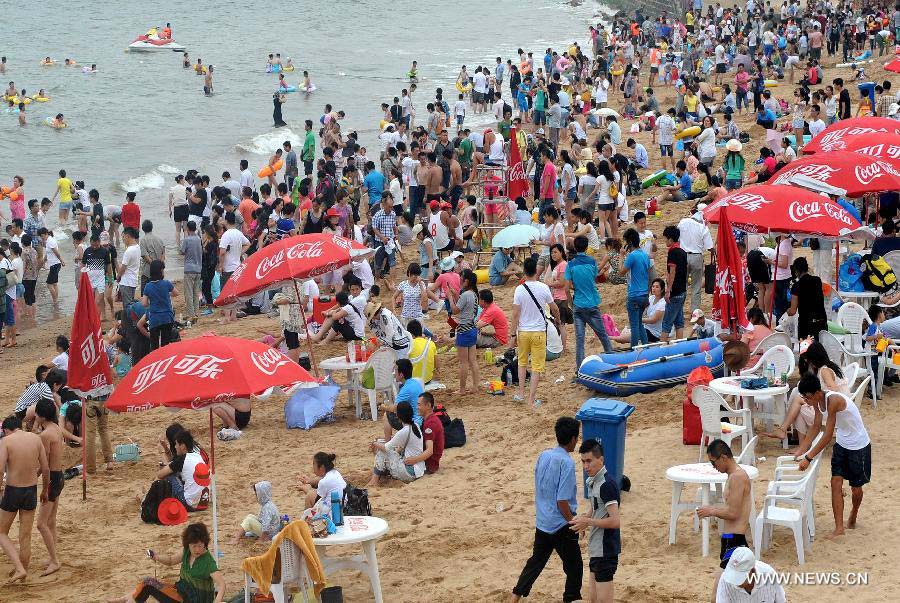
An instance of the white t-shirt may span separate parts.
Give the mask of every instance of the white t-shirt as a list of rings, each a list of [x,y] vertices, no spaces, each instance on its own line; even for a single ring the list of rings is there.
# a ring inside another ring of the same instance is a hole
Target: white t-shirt
[[[544,312],[544,306],[554,303],[550,288],[544,283],[537,281],[529,281],[517,286],[514,293],[513,305],[520,307],[518,330],[525,332],[541,332],[546,330],[547,320]],[[533,301],[530,294],[525,290],[526,286],[535,298]],[[536,304],[535,299],[541,305],[539,309]]]
[[[405,183],[412,187],[417,187],[418,185],[416,173],[420,165],[420,161],[412,159],[409,155],[403,158],[401,163],[402,169],[402,176]]]
[[[558,331],[553,323],[549,321],[547,329],[547,340],[546,348],[548,353],[561,354],[563,348],[561,338]]]
[[[409,96],[405,96],[400,99],[400,104],[402,108],[402,114],[404,117],[410,114],[411,104],[411,100]]]
[[[0,261],[0,268],[4,273],[11,272],[14,270],[13,266],[10,260],[6,258],[2,258]],[[16,285],[10,285],[5,291],[5,295],[14,299],[16,298]]]
[[[718,44],[715,48],[715,60],[716,64],[722,64],[726,63],[725,53],[725,49],[722,44]]]
[[[662,311],[664,312],[666,308],[666,302],[664,297],[657,299],[652,294],[649,298],[649,304],[645,310],[645,317],[652,317],[657,312]],[[644,328],[658,338],[661,336],[662,316],[660,320],[654,323],[644,323]]]
[[[185,457],[181,475],[181,479],[184,485],[184,493],[185,499],[191,507],[195,507],[200,501],[204,488],[196,483],[194,479],[195,468],[199,464],[204,463],[202,456],[197,452],[190,452]]]
[[[342,308],[346,314],[345,319],[352,327],[355,335],[361,339],[365,338],[365,324],[362,315],[365,304],[364,300],[360,303],[353,304],[354,300],[359,300],[364,296],[359,296],[346,305],[342,307]]]
[[[316,490],[317,495],[322,499],[330,502],[331,493],[335,491],[339,492],[342,496],[344,489],[347,485],[345,480],[336,469],[332,469],[325,474],[319,481]]]
[[[57,368],[63,370],[68,371],[69,356],[68,352],[63,352],[55,357],[52,361],[53,365]]]
[[[467,138],[472,141],[475,147],[479,151],[483,149],[484,145],[484,137],[482,132],[471,132]]]
[[[134,287],[138,287],[138,275],[141,257],[139,245],[136,243],[127,247],[122,256],[122,263],[124,267],[124,271],[120,279],[120,286]]]
[[[188,202],[186,198],[186,187],[180,184],[176,184],[170,188],[170,192],[173,202],[173,206],[178,206],[187,205]]]
[[[362,260],[360,261],[352,262],[352,272],[362,283],[363,290],[366,291],[371,288],[375,281],[371,266],[368,261]]]
[[[239,183],[241,187],[249,187],[253,188],[254,182],[253,174],[249,168],[241,171]]]
[[[646,228],[643,232],[639,232],[640,246],[641,248],[648,256],[652,260],[654,254],[652,249],[654,237],[653,232]]]
[[[466,104],[464,100],[457,100],[454,106],[454,114],[458,116],[461,115],[465,115],[466,111]]]
[[[314,279],[309,279],[304,282],[302,289],[304,297],[305,295],[308,299],[307,305],[305,309],[306,312],[313,312],[313,303],[320,295],[320,290],[318,285]]]
[[[609,83],[606,78],[601,78],[594,90],[594,98],[597,103],[603,103],[607,102],[608,98],[608,91]]]
[[[57,256],[59,249],[56,239],[52,236],[49,235],[45,243],[46,257],[46,264],[48,268],[50,268],[61,263]]]
[[[817,119],[809,122],[809,128],[811,136],[815,137],[823,131],[827,127],[824,121],[820,119]]]
[[[501,163],[505,161],[505,157],[503,147],[505,142],[503,137],[500,133],[496,133],[494,142],[490,145],[489,158],[492,162]]]
[[[402,429],[398,431],[390,441],[386,443],[386,447],[390,448],[398,452],[402,458],[406,458],[422,454],[424,447],[424,441],[420,432],[420,437],[416,437],[409,425],[404,425]],[[425,474],[425,461],[421,461],[413,465],[414,473],[417,478]]]
[[[220,240],[219,248],[226,250],[224,257],[222,268],[222,272],[234,272],[240,265],[243,245],[249,245],[249,241],[243,233],[236,228],[230,228],[225,232]]]
[[[473,87],[474,91],[478,92],[483,93],[487,92],[487,79],[482,72],[477,72],[473,77]]]

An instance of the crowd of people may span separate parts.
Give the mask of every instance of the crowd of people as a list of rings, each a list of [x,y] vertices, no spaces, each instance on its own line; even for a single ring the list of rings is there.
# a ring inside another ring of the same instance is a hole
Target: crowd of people
[[[287,141],[267,160],[268,176],[254,175],[246,159],[217,179],[193,169],[177,176],[167,199],[176,243],[172,254],[130,191],[120,206],[101,202],[100,193],[60,171],[52,198],[26,200],[24,177],[17,175],[4,190],[12,212],[0,243],[0,308],[4,351],[17,347],[18,325],[35,326],[38,294],[58,305],[60,272],[70,264],[87,274],[104,327],[107,354],[119,380],[150,351],[177,341],[183,328],[207,319],[228,323],[250,315],[269,314],[280,326],[262,339],[302,363],[302,344],[369,340],[395,353],[396,396],[380,406],[384,436],[371,442],[373,488],[390,478],[407,483],[437,472],[445,448],[443,414],[429,387],[441,369],[441,356],[453,348],[458,361],[458,395],[479,392],[483,371],[477,349],[510,348],[512,400],[536,407],[547,364],[572,351],[578,367],[587,354],[586,326],[594,332],[596,350],[684,338],[686,312],[695,337],[716,337],[723,329],[702,310],[704,270],[715,258],[713,239],[702,210],[729,192],[766,179],[798,156],[809,137],[854,114],[896,118],[899,107],[889,79],[860,96],[855,114],[849,89],[858,71],[825,83],[824,70],[867,50],[882,55],[900,36],[900,9],[888,5],[785,1],[780,8],[752,0],[735,9],[695,2],[684,14],[623,17],[590,28],[590,45],[496,59],[494,66],[461,67],[452,96],[439,87],[425,104],[424,123],[417,125],[417,64],[407,88],[383,107],[377,154],[368,152],[354,131],[343,132],[344,112],[326,105],[317,125],[306,119],[302,148]],[[66,441],[88,445],[87,472],[95,471],[94,432],[109,470],[113,460],[102,400],[79,401],[65,386],[69,340],[59,337],[54,358],[42,363],[3,425],[0,464],[8,470],[0,511],[0,545],[14,564],[14,580],[27,577],[38,481],[43,481],[37,524],[49,554],[45,575],[58,570],[56,518],[64,468],[60,452]],[[534,550],[514,590],[514,600],[527,596],[553,550],[561,556],[567,579],[564,601],[580,600],[582,569],[578,533],[590,530],[591,601],[610,601],[620,547],[619,486],[605,471],[602,443],[586,439],[578,450],[589,477],[591,512],[578,516],[573,453],[578,443],[579,422],[565,417],[555,425],[559,447],[541,454],[535,471],[537,517]],[[815,342],[802,353],[802,376],[784,421],[770,434],[779,438],[797,431],[802,470],[828,446],[837,423],[832,490],[849,480],[853,493],[850,525],[854,524],[872,465],[868,435],[837,367]],[[833,282],[830,241],[817,239],[812,264],[794,254],[803,239],[779,236],[775,252],[763,236],[737,233],[744,262],[749,321],[756,327],[743,340],[756,344],[776,327],[767,318],[796,317],[798,338],[816,337],[827,321],[821,283]],[[370,246],[372,253],[330,273],[254,297],[239,309],[213,310],[213,301],[244,259],[287,236],[329,232]],[[715,468],[729,474],[725,507],[702,507],[697,515],[724,519],[732,540],[723,543],[719,601],[737,589],[763,597],[747,573],[772,571],[745,549],[749,514],[749,483],[725,442],[713,441],[707,451]],[[151,555],[151,560],[181,567],[181,581],[173,586],[145,578],[128,600],[179,600],[223,600],[222,575],[207,550],[210,537],[201,523],[185,529],[182,555]],[[205,509],[208,478],[197,470],[207,459],[189,431],[175,424],[160,443],[165,458],[155,476],[189,512]],[[307,511],[347,486],[332,454],[319,451],[297,487]],[[281,529],[271,482],[252,485],[261,510],[239,522],[234,535],[270,539]],[[897,192],[880,198],[878,253],[900,249],[896,233]],[[218,406],[226,440],[250,424],[252,399]],[[498,229],[535,223],[539,233],[532,245],[490,248]],[[777,130],[778,151],[763,144],[755,172],[742,154],[745,143]],[[622,286],[628,326],[619,329],[604,303],[604,296]],[[656,168],[655,161],[672,176],[645,204],[641,176]],[[900,331],[880,310],[873,310],[870,339]],[[654,234],[647,224],[661,209],[682,219]],[[508,168],[519,168],[527,181],[519,196],[509,196]],[[167,265],[180,258],[185,272],[180,285],[166,278]],[[470,128],[469,110],[496,118],[489,128]],[[74,253],[63,253],[54,233],[71,232]],[[21,525],[18,552],[7,535],[17,514]],[[843,501],[833,498],[837,535],[843,531]],[[513,288],[509,307],[496,302],[506,287]],[[275,122],[282,124],[280,94],[275,94]],[[81,434],[81,412],[88,413],[88,434]],[[826,414],[825,437],[812,444]],[[184,298],[180,317],[173,298]],[[764,591],[782,601],[784,592]]]

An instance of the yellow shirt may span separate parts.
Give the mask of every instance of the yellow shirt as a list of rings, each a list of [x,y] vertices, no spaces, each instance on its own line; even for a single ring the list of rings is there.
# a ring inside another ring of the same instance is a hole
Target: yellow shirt
[[[60,195],[60,202],[72,202],[72,189],[73,185],[71,180],[67,178],[63,177],[58,179],[57,184],[58,191]]]
[[[423,337],[418,337],[413,339],[412,346],[409,355],[409,359],[413,366],[413,371],[412,376],[419,379],[422,383],[427,384],[432,380],[435,366],[436,348],[435,344],[430,339]]]
[[[693,12],[688,12],[686,15],[685,21],[686,25],[690,26],[694,25],[695,21],[695,16],[694,18]]]
[[[687,111],[692,113],[696,112],[698,100],[699,100],[695,94],[690,96],[685,96],[684,101]]]

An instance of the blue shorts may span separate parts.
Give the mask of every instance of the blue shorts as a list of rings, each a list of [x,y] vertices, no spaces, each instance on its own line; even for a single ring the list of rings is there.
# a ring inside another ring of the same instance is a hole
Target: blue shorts
[[[673,157],[673,145],[659,145],[660,151],[661,156],[666,156]]]
[[[684,329],[684,317],[683,308],[686,296],[686,292],[675,296],[671,296],[667,304],[662,321],[661,328],[661,333],[669,333],[673,327],[677,329]]]
[[[59,204],[59,210],[66,210],[66,211],[70,210],[72,206],[72,202],[71,201],[65,202],[61,201]]]
[[[462,115],[456,115],[456,122],[458,126],[462,126],[464,121],[465,116],[464,114]]]
[[[545,111],[541,110],[534,110],[534,116],[533,123],[536,125],[546,125],[546,115]]]
[[[8,295],[6,295],[6,305],[4,321],[5,325],[10,326],[15,326],[15,300]]]
[[[457,332],[456,339],[455,338],[456,347],[461,348],[467,348],[476,346],[478,332],[477,328],[472,328],[464,332]]]

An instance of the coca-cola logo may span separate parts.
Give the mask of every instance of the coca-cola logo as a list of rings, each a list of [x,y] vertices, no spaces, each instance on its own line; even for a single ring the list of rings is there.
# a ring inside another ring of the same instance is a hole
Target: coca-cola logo
[[[867,185],[881,176],[885,175],[879,163],[875,162],[869,165],[863,166],[856,166],[854,172],[857,179],[862,185]]]
[[[525,174],[523,162],[519,161],[512,166],[509,172],[509,176],[508,177],[510,181],[521,180],[527,180],[526,174]]]
[[[802,175],[816,180],[822,182],[827,182],[832,175],[840,171],[840,168],[834,168],[821,164],[814,164],[810,163],[787,170],[778,176],[771,184],[789,184],[792,177]]]
[[[764,206],[771,203],[771,201],[760,195],[753,193],[748,193],[744,192],[735,194],[729,198],[728,203],[729,205],[741,208],[751,212],[754,212]]]
[[[875,129],[867,127],[852,126],[835,130],[824,135],[820,141],[820,145],[823,151],[827,151],[842,150],[846,148],[846,142],[842,139],[846,136],[862,134],[869,134],[879,132],[887,132],[883,129]]]
[[[304,259],[310,259],[320,257],[323,253],[323,245],[321,241],[317,241],[313,243],[304,242],[296,244],[286,249],[280,249],[273,255],[263,258],[257,267],[255,272],[257,279],[262,279],[272,271],[280,266],[285,260]]]
[[[822,217],[825,215],[823,210],[819,202],[803,203],[794,201],[789,206],[789,217],[795,222],[802,222],[806,220]]]
[[[724,269],[716,273],[715,284],[716,289],[719,295],[724,295],[731,296],[733,293],[733,285],[729,266],[725,266]]]
[[[195,397],[190,403],[190,408],[194,410],[202,409],[214,404],[225,403],[235,398],[235,392],[224,392],[218,394],[212,398],[203,399],[199,397]]]
[[[274,375],[278,368],[289,363],[291,361],[283,354],[274,348],[260,354],[255,352],[251,353],[250,357],[252,362],[260,371],[269,376]]]

